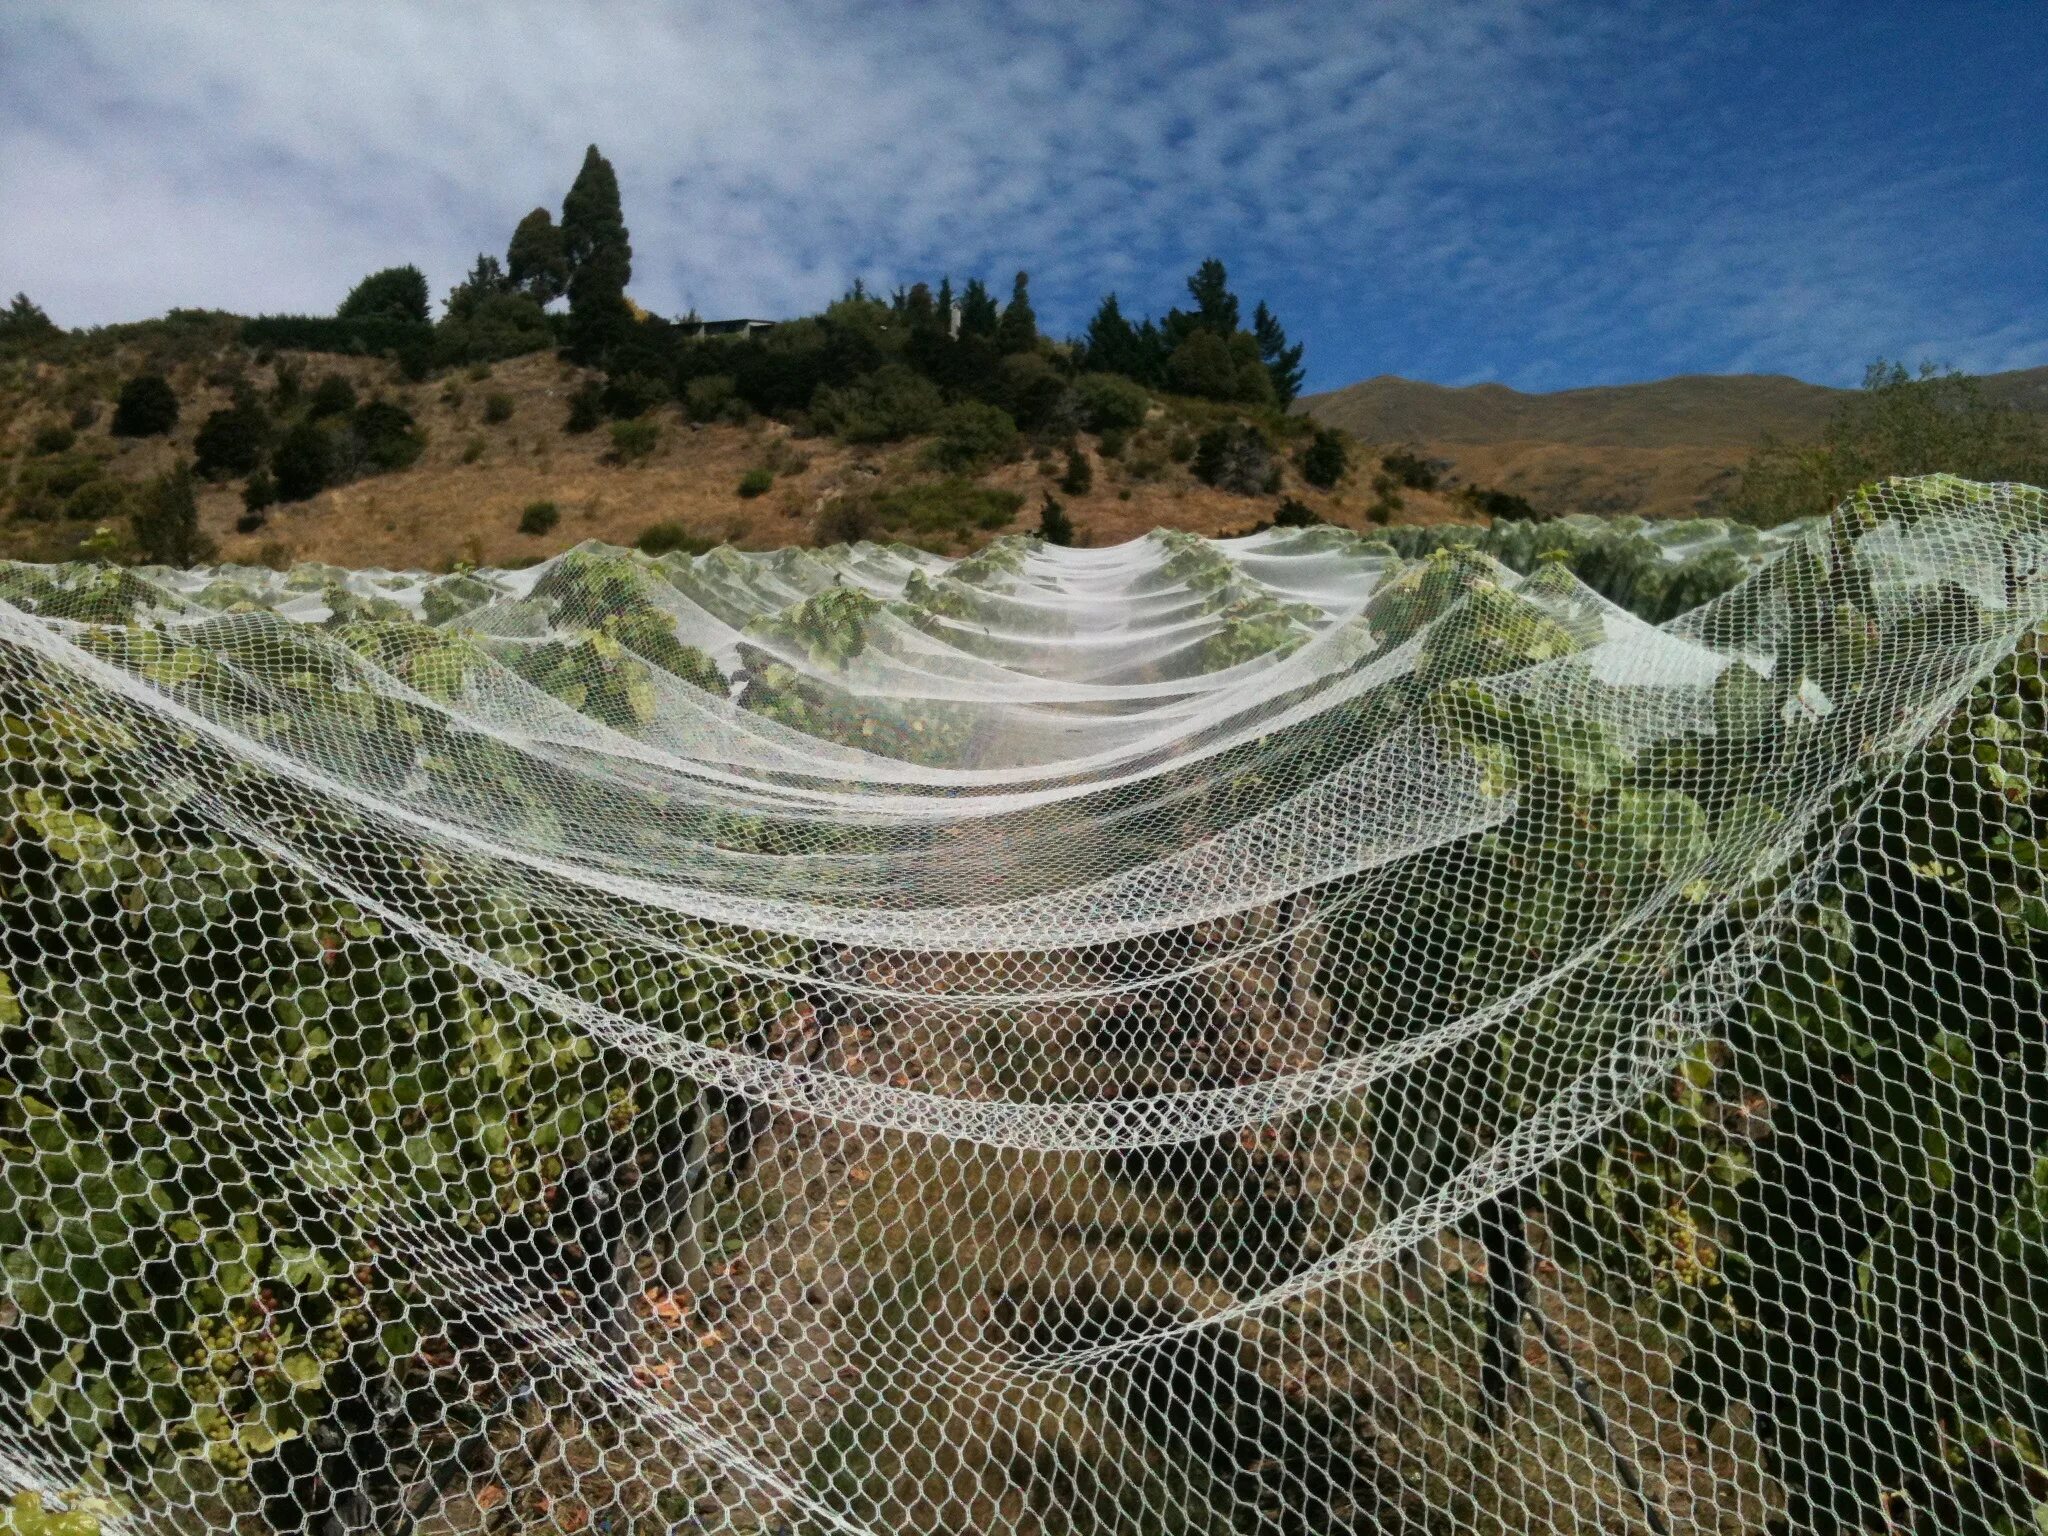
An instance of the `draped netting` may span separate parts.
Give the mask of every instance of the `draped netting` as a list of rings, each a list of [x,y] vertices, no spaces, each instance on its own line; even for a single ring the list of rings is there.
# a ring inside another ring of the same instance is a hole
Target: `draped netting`
[[[1393,543],[1323,527],[1068,550],[1012,537],[959,561],[896,545],[653,558],[591,545],[517,572],[0,567],[0,1049],[0,1529],[147,1532],[1273,1533],[2031,1529],[2048,1517],[2048,1055],[2040,977],[2048,960],[2042,492],[1937,478],[1883,483],[1791,531],[1578,528]],[[1709,558],[1721,595],[1657,624],[1601,593],[1674,589],[1613,575],[1635,548],[1648,570]]]

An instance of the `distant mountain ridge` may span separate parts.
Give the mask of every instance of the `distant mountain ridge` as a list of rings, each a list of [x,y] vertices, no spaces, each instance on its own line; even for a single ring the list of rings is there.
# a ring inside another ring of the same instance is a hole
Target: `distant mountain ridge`
[[[1528,394],[1496,383],[1449,387],[1385,375],[1301,399],[1296,408],[1372,444],[1413,444],[1460,480],[1515,490],[1546,510],[1688,515],[1714,511],[1750,452],[1768,436],[1797,439],[1817,436],[1838,404],[1854,392],[1778,375],[1685,375],[1642,383]],[[2048,367],[1985,375],[1978,381],[1988,398],[2017,408],[2048,414]]]

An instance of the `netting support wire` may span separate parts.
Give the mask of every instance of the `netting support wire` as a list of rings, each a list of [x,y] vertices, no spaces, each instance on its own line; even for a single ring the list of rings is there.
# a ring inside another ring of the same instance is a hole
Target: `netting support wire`
[[[1600,1406],[1591,1385],[1572,1357],[1562,1329],[1542,1316],[1541,1309],[1532,1303],[1531,1310],[1536,1311],[1539,1335],[1553,1359],[1565,1373],[1587,1428],[1607,1449],[1617,1479],[1634,1497],[1649,1528],[1658,1536],[1670,1536],[1669,1527],[1662,1513],[1652,1501],[1635,1464],[1614,1442],[1605,1412]]]

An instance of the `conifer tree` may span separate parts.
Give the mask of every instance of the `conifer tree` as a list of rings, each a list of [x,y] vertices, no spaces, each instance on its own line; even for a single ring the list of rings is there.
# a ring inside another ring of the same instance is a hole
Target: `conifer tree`
[[[631,246],[622,211],[616,174],[594,143],[587,148],[585,160],[563,203],[560,235],[569,270],[567,290],[570,306],[568,350],[583,361],[596,361],[625,336],[632,319],[624,294],[631,274]]]
[[[1091,371],[1119,373],[1132,378],[1141,378],[1144,360],[1138,331],[1123,314],[1116,294],[1112,292],[1105,297],[1088,326],[1085,338],[1085,366]]]
[[[962,311],[961,334],[965,336],[995,337],[999,328],[1000,316],[997,304],[979,278],[969,280],[962,294]]]
[[[952,311],[955,300],[950,275],[945,275],[942,280],[935,299],[935,307],[940,328],[949,336],[952,334]]]
[[[1260,300],[1254,311],[1253,333],[1257,340],[1261,357],[1271,378],[1277,403],[1284,409],[1298,396],[1306,372],[1301,365],[1304,348],[1300,343],[1289,347],[1286,332],[1264,302]]]
[[[1028,297],[1028,274],[1020,270],[1014,277],[1012,296],[1000,319],[997,334],[999,350],[1008,353],[1028,352],[1034,348],[1038,338],[1035,315]]]
[[[1211,330],[1227,338],[1239,329],[1239,303],[1229,289],[1226,267],[1219,259],[1204,259],[1186,285],[1196,305],[1193,318],[1202,328]]]

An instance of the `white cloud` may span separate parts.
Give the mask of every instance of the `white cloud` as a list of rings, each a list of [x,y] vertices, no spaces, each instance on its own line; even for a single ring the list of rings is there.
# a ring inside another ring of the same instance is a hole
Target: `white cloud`
[[[25,288],[66,324],[134,318],[177,304],[324,312],[368,268],[413,259],[443,291],[530,206],[556,206],[591,139],[618,167],[635,246],[635,295],[658,310],[779,314],[814,308],[850,283],[1031,269],[1042,318],[1077,328],[1094,296],[1114,285],[1134,308],[1163,308],[1196,258],[1226,253],[1246,295],[1282,294],[1326,329],[1308,334],[1320,382],[1343,382],[1331,360],[1465,378],[1486,358],[1524,354],[1509,376],[1527,385],[1584,382],[1588,367],[1777,366],[1834,378],[1910,336],[1963,364],[2038,359],[2048,336],[1983,302],[1930,306],[1926,293],[1950,257],[1898,238],[1851,168],[1787,158],[1784,184],[1760,200],[1652,132],[1700,113],[1695,67],[1729,17],[1650,3],[1564,13],[1540,0],[1394,0],[1367,9],[1318,0],[1222,8],[1038,0],[925,7],[814,2],[445,6],[378,0],[321,8],[288,3],[16,4],[0,86],[0,285]],[[1418,327],[1398,356],[1366,362],[1370,333],[1406,316]]]

